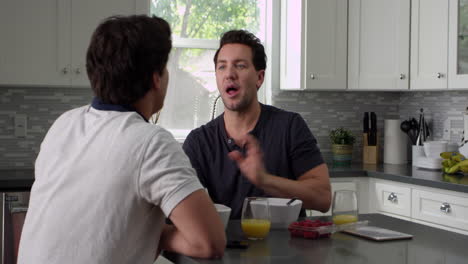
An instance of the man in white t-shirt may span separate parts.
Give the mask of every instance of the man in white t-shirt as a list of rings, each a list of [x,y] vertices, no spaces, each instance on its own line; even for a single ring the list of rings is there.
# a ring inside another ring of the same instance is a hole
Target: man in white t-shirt
[[[42,142],[35,169],[35,180],[31,192],[31,199],[21,238],[18,263],[50,264],[57,263],[152,263],[160,250],[174,251],[186,255],[203,258],[219,257],[223,255],[226,241],[223,225],[212,202],[200,184],[195,172],[181,147],[167,130],[146,121],[162,108],[169,78],[166,66],[172,45],[170,27],[162,18],[142,16],[111,17],[100,24],[93,35],[87,53],[87,71],[95,97],[91,104],[66,112],[55,121]],[[166,216],[172,221],[173,225],[165,225]]]

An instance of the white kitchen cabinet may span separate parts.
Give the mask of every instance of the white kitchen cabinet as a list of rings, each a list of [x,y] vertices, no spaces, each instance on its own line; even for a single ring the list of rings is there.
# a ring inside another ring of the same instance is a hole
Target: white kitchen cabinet
[[[468,234],[468,194],[411,184],[373,178],[369,178],[369,199],[371,202],[371,213],[378,213],[419,223],[447,230],[464,234]]]
[[[468,2],[463,0],[449,0],[449,33],[448,37],[449,39],[448,46],[449,44],[448,53],[448,89],[468,89]]]
[[[429,90],[433,89],[438,90],[447,89],[448,58],[447,57],[448,45],[449,19],[449,5],[454,1],[426,0],[412,0],[411,34],[411,89],[416,90],[420,89]]]
[[[0,84],[15,85],[61,85],[65,83],[67,78],[61,71],[58,62],[60,59],[58,50],[60,43],[58,35],[59,19],[58,14],[59,10],[58,1],[54,0],[33,1],[27,0],[0,0],[0,34],[1,38],[0,45]]]
[[[281,45],[280,88],[284,90],[342,90],[346,89],[347,63],[347,16],[348,0],[281,0]]]
[[[112,15],[126,15],[140,13],[149,13],[149,1],[145,0],[59,0],[34,1],[20,0],[16,1],[0,0],[0,31],[2,38],[0,45],[0,84],[7,85],[65,86],[82,87],[90,87],[86,72],[85,63],[86,52],[92,33],[101,20]]]
[[[410,186],[405,184],[387,181],[372,179],[372,190],[370,193],[370,199],[373,203],[373,207],[375,212],[385,214],[391,216],[400,218],[408,220],[411,216],[411,190]]]
[[[424,190],[420,188],[413,188],[412,201],[413,206],[412,211],[412,217],[415,219],[432,223],[442,226],[444,226],[461,229],[467,231],[468,229],[468,195],[466,194],[442,190]]]
[[[369,205],[369,195],[368,193],[369,189],[368,180],[367,178],[351,177],[346,177],[342,178],[330,178],[331,183],[332,199],[333,201],[333,196],[335,191],[340,190],[351,190],[355,191],[357,196],[358,202],[358,209],[360,214],[368,213],[370,212]],[[328,211],[324,213],[317,211],[313,210],[309,210],[309,215],[316,216],[331,215],[331,206]]]
[[[349,2],[348,66],[348,89],[357,90],[407,90],[409,86],[409,82],[410,18],[410,1],[406,0],[354,0]]]

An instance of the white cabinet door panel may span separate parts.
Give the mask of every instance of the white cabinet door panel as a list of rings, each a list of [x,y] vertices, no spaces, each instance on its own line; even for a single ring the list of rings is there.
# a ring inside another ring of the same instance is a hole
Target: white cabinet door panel
[[[307,13],[305,27],[306,36],[305,51],[305,65],[306,69],[303,72],[304,87],[307,89],[337,89],[342,90],[346,88],[347,54],[347,10],[348,6],[346,0],[310,0],[305,2],[305,6]]]
[[[61,44],[58,37],[58,32],[61,25],[58,15],[62,11],[59,5],[61,1],[55,0],[31,1],[25,0],[0,0],[0,31],[1,35],[0,48],[0,84],[13,85],[68,85],[69,81],[68,75],[62,71],[63,67],[60,62],[67,58],[59,57],[63,54],[57,52]]]
[[[115,15],[129,15],[137,13],[137,0],[73,0],[71,8],[72,12],[71,17],[71,46],[71,70],[73,74],[72,83],[73,86],[83,87],[89,87],[90,85],[87,77],[85,65],[86,59],[86,54],[92,34],[96,28],[98,24],[106,18]]]
[[[449,2],[437,0],[412,0],[411,43],[411,89],[425,89],[423,90],[435,89],[439,90],[443,89],[447,89],[447,75],[448,67],[447,63],[448,53],[448,12]]]
[[[383,0],[357,0],[355,1],[350,1],[349,12],[349,34],[348,89],[396,90],[408,90],[409,56],[410,3],[406,0],[389,1]]]
[[[468,195],[464,195],[459,193],[452,195],[441,190],[437,192],[413,189],[413,195],[412,202],[413,206],[412,213],[413,218],[445,226],[468,230]],[[447,208],[446,211],[442,209]]]
[[[376,204],[376,208],[377,212],[380,212],[394,214],[409,217],[411,216],[411,188],[397,184],[390,184],[379,182],[375,182]]]

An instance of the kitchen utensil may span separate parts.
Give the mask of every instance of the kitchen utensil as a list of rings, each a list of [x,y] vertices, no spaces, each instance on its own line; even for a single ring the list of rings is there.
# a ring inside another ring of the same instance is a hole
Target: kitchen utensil
[[[376,112],[371,112],[370,115],[370,124],[368,140],[368,145],[371,146],[375,146],[377,143],[377,117],[375,113]]]
[[[364,114],[363,123],[363,133],[369,133],[369,112],[365,112]]]
[[[293,197],[293,198],[289,200],[286,204],[288,206],[292,204],[290,203],[292,203],[299,198],[295,197]]]
[[[401,123],[400,128],[403,132],[407,134],[407,135],[410,139],[411,143],[413,144],[416,142],[413,142],[412,130],[411,123],[409,120],[406,120]]]
[[[410,121],[411,127],[411,134],[412,144],[415,146],[418,133],[418,128],[419,128],[417,120],[413,117]]]
[[[424,142],[426,139],[426,133],[424,115],[423,108],[420,109],[420,114],[418,126],[418,134],[417,138],[416,143],[415,145],[422,146]]]

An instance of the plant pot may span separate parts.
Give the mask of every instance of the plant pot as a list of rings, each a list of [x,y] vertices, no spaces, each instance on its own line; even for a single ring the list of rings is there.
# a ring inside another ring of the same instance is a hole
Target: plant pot
[[[334,167],[349,167],[351,164],[352,159],[353,145],[332,144],[333,164]]]

